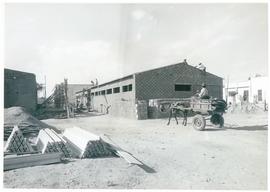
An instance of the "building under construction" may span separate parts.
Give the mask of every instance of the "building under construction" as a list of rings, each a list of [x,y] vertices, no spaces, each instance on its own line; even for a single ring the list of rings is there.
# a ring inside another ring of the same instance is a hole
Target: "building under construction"
[[[223,81],[222,78],[189,65],[185,62],[175,64],[142,72],[132,74],[91,88],[91,106],[93,109],[103,113],[108,113],[116,116],[141,119],[151,118],[148,110],[156,99],[161,99],[168,98],[166,99],[181,98],[188,98],[194,95],[201,87],[202,83],[206,83],[210,96],[217,98],[222,98]]]

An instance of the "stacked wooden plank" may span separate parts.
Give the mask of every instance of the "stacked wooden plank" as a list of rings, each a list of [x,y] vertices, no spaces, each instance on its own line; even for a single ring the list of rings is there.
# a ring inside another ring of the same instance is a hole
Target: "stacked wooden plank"
[[[63,136],[67,141],[69,145],[72,150],[73,154],[74,157],[85,158],[93,158],[97,157],[114,156],[114,152],[107,143],[103,141],[100,137],[82,129],[78,127],[74,127],[72,128],[66,129],[63,135]]]
[[[47,153],[59,152],[63,153],[65,157],[70,157],[70,152],[66,144],[67,142],[58,134],[53,130],[48,128],[40,130],[40,131],[36,141],[36,145],[38,150],[41,151],[42,154]]]
[[[33,166],[50,164],[55,163],[61,162],[61,158],[63,154],[58,152],[58,153],[39,154],[23,155],[8,155],[4,157],[4,170],[8,170],[20,168]]]
[[[27,140],[24,137],[22,133],[18,127],[19,126],[14,126],[14,127],[5,145],[4,150],[6,152],[17,153],[32,152],[33,150],[31,146]]]

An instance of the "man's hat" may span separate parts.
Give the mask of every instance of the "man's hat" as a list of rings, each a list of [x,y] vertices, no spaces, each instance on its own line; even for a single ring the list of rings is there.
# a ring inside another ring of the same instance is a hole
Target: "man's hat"
[[[206,84],[204,83],[202,83],[202,87],[206,87]]]

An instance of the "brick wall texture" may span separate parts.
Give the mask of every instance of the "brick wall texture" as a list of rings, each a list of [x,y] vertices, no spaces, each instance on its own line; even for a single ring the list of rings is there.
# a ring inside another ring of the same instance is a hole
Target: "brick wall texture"
[[[207,72],[204,72],[185,63],[181,63],[173,65],[161,68],[147,71],[140,73],[135,74],[135,78],[136,96],[138,100],[145,100],[163,98],[187,98],[195,94],[197,90],[200,90],[203,82],[205,82],[210,96],[220,98],[222,98],[222,89],[223,83],[221,78]],[[191,85],[191,91],[175,91],[175,84],[186,84]]]
[[[138,106],[138,101],[144,101],[147,103],[150,99],[171,98],[188,98],[194,95],[196,91],[201,89],[202,82],[206,83],[209,95],[213,97],[222,98],[222,89],[223,85],[222,78],[206,72],[204,72],[185,63],[181,63],[172,65],[139,73],[129,76],[126,78],[113,81],[92,89],[91,88],[91,93],[116,87],[120,87],[121,89],[120,93],[114,94],[108,94],[96,96],[92,96],[92,106],[96,111],[105,112],[106,106],[111,106],[109,109],[109,113],[116,116],[141,119],[145,119],[145,113],[146,115],[145,107]],[[175,84],[182,84],[191,85],[191,91],[175,91]],[[132,84],[132,91],[128,92],[122,92],[122,86]],[[138,115],[140,111],[143,113]]]
[[[4,69],[4,107],[6,108],[14,106],[21,106],[26,108],[29,112],[33,112],[36,108],[37,102],[37,91],[36,78],[34,74],[30,73],[22,72],[8,69]]]

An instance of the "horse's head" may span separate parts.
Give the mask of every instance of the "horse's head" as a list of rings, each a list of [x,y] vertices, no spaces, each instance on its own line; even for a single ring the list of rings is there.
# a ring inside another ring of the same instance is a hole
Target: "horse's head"
[[[158,107],[161,112],[165,112],[169,111],[170,107],[171,107],[171,103],[166,102],[164,103],[160,103]]]

